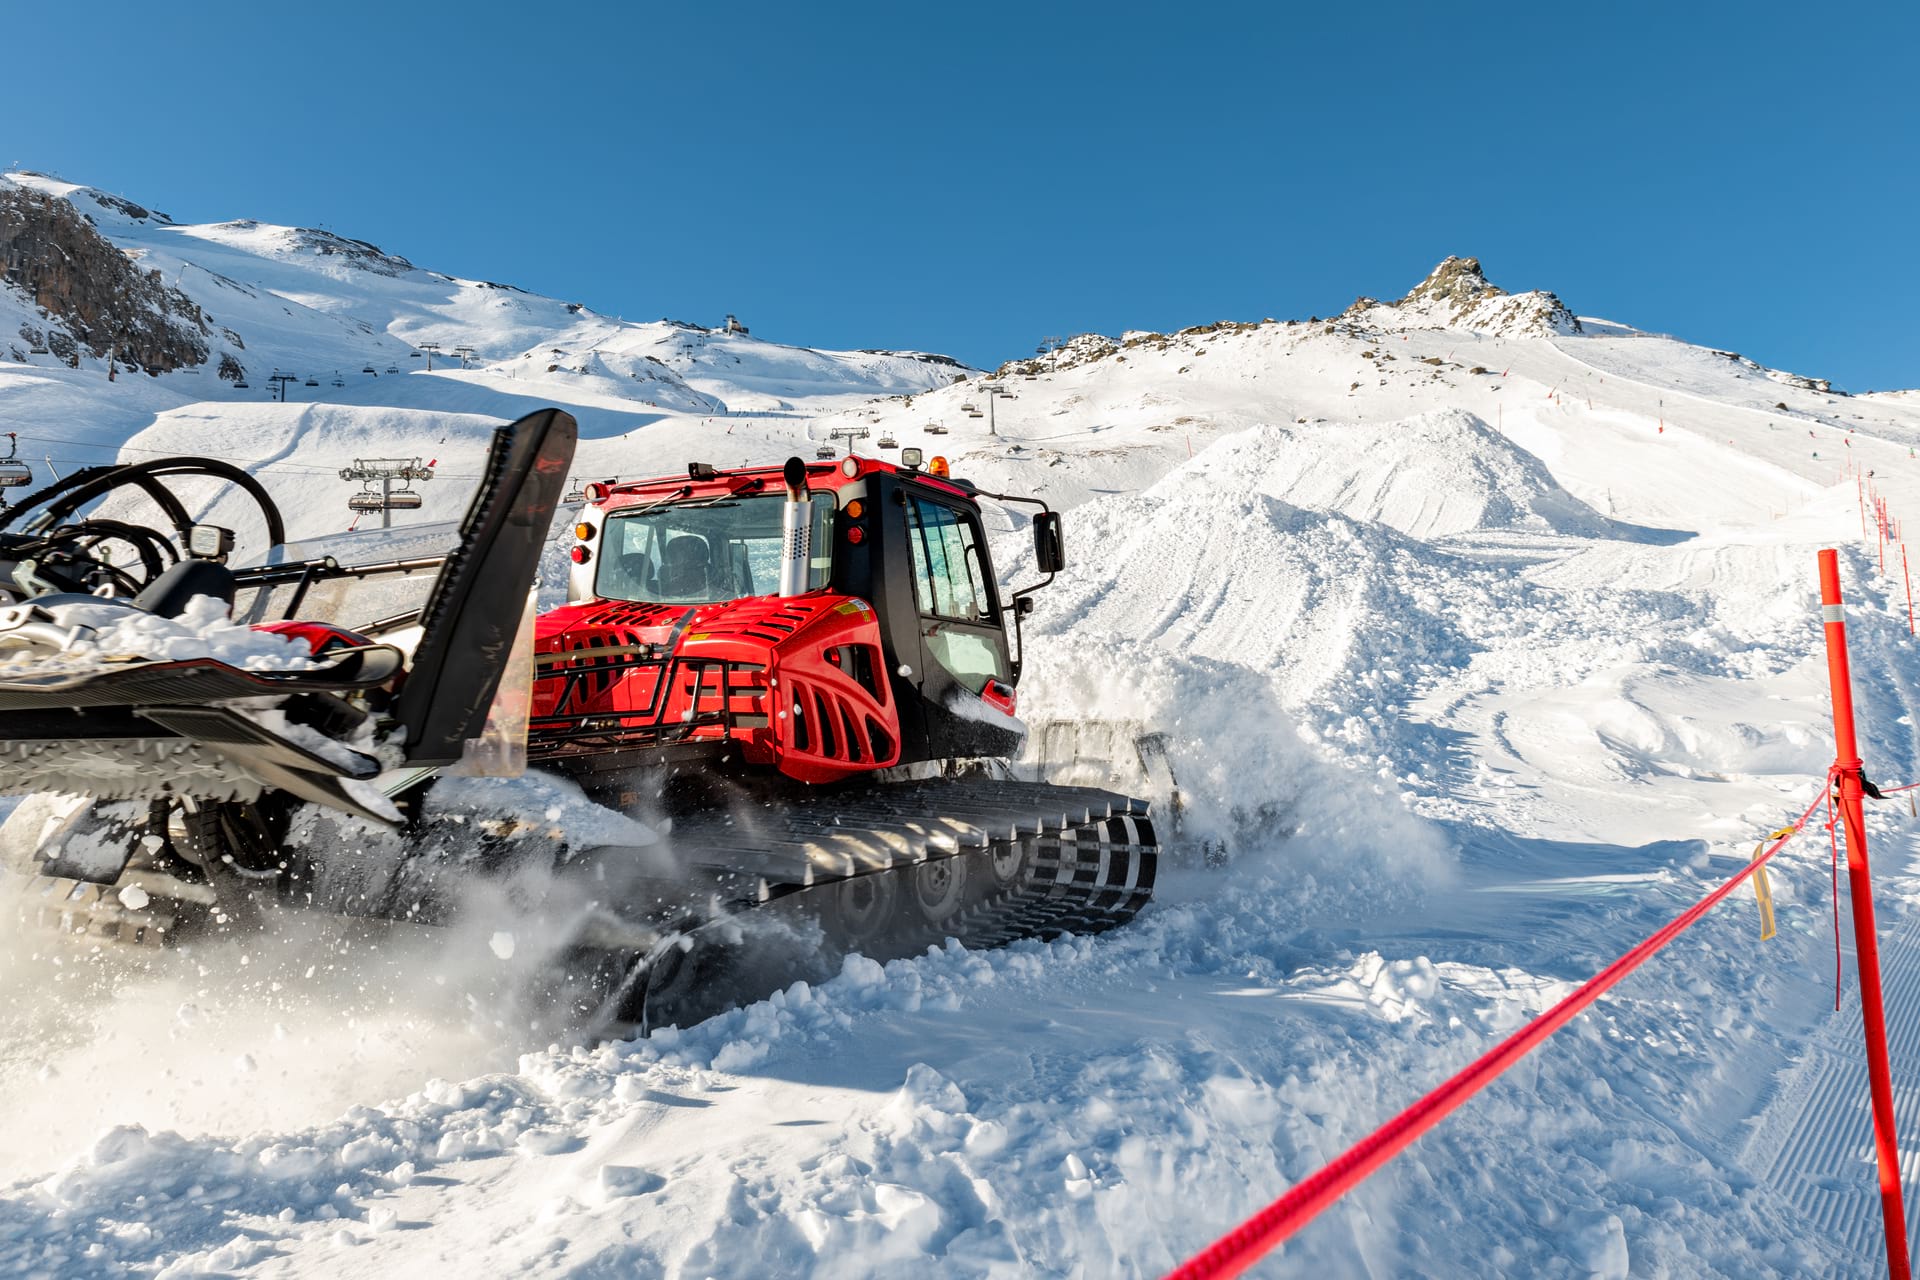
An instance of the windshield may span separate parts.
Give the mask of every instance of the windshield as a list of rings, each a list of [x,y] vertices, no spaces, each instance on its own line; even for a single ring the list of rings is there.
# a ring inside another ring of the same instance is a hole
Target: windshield
[[[606,522],[595,589],[600,598],[667,603],[707,603],[778,592],[784,495],[770,495],[715,501],[709,499],[609,515]],[[830,495],[819,495],[812,503],[811,555],[807,585],[809,590],[827,585],[831,561],[830,524],[834,504]]]

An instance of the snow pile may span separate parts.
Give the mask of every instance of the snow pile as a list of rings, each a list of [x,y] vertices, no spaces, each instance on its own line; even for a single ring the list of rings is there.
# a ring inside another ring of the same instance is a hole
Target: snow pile
[[[0,612],[0,678],[9,672],[36,677],[95,670],[107,665],[144,660],[171,662],[205,658],[248,671],[289,671],[311,669],[315,664],[309,645],[297,638],[257,630],[229,619],[227,603],[210,596],[194,596],[180,614],[168,619],[119,601],[86,599],[68,596],[51,603],[32,601]]]
[[[1141,640],[1163,649],[1213,659],[1266,673],[1287,706],[1297,706],[1354,677],[1390,684],[1406,682],[1435,659],[1446,660],[1473,646],[1457,623],[1464,606],[1493,587],[1476,582],[1464,593],[1450,574],[1450,558],[1382,524],[1297,506],[1263,490],[1271,475],[1284,487],[1300,479],[1285,456],[1297,443],[1290,431],[1263,429],[1225,440],[1139,495],[1096,500],[1073,514],[1074,563],[1039,600],[1034,631],[1059,640],[1063,665],[1084,661],[1080,640],[1102,633]],[[1446,501],[1415,487],[1401,518],[1440,520],[1450,514]],[[1010,579],[1027,577],[1024,558],[1007,572]]]
[[[1605,537],[1612,523],[1560,487],[1544,464],[1469,412],[1447,408],[1385,423],[1323,422],[1256,429],[1226,438],[1147,492],[1149,497],[1180,500],[1194,508],[1246,492],[1263,494],[1300,508],[1338,514],[1356,521],[1380,523],[1418,540],[1435,540],[1466,533],[1510,529]]]

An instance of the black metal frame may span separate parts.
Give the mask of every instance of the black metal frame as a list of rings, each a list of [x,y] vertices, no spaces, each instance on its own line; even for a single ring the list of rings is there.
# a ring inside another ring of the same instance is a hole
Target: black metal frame
[[[764,664],[709,658],[676,657],[664,643],[633,646],[606,646],[536,656],[537,679],[561,678],[564,682],[556,706],[565,707],[585,679],[609,676],[618,681],[643,666],[660,668],[648,706],[624,711],[568,712],[530,718],[529,726],[529,757],[543,759],[571,753],[558,749],[565,745],[600,741],[617,748],[647,748],[685,741],[698,729],[720,727],[730,736],[734,728],[762,728],[770,722],[767,716],[736,713],[732,710],[733,672],[764,672]],[[694,717],[668,725],[662,723],[669,697],[683,670],[694,673]],[[709,695],[709,671],[714,671],[719,710],[703,712],[697,708]],[[585,665],[540,674],[539,669],[563,663],[579,662]]]

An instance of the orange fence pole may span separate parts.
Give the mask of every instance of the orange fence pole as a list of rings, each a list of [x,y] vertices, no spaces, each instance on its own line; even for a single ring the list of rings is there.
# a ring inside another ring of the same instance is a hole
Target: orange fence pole
[[[1910,635],[1916,634],[1910,573],[1908,567],[1907,552],[1903,541],[1901,545],[1902,557],[1903,577],[1905,581],[1907,601],[1909,612]]]
[[[1862,802],[1863,788],[1862,763],[1858,749],[1836,551],[1824,548],[1818,556],[1823,621],[1829,664],[1830,685],[1837,753],[1833,769],[1839,785],[1839,805],[1846,836],[1849,889],[1861,991],[1873,1127],[1890,1275],[1896,1280],[1911,1280],[1882,994]]]

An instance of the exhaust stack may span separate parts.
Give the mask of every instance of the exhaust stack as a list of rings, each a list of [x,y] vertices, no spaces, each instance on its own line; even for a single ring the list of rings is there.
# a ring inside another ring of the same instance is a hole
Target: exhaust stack
[[[780,575],[779,595],[783,597],[799,596],[807,590],[810,561],[811,503],[807,496],[805,465],[799,457],[790,457],[785,464],[783,474],[787,499],[783,514],[782,557]]]

